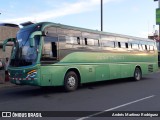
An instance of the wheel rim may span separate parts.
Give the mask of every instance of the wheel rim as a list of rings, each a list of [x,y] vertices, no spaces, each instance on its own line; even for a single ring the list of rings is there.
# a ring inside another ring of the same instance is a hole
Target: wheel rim
[[[70,76],[67,81],[68,86],[70,87],[74,87],[76,83],[76,79],[72,76]]]
[[[140,80],[141,77],[140,72],[139,70],[136,70],[135,75],[136,80]]]

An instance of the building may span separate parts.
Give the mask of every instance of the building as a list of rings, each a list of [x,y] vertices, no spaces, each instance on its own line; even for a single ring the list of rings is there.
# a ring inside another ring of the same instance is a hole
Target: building
[[[17,31],[19,30],[19,26],[15,24],[5,23],[0,23],[0,60],[1,64],[0,71],[0,83],[6,83],[4,82],[10,80],[8,79],[8,75],[6,71],[5,70],[5,64],[4,64],[6,59],[4,58],[10,58],[12,47],[13,43],[8,43],[6,49],[6,50],[4,53],[2,49],[3,45],[3,41],[7,39],[8,38],[15,38],[16,36]]]
[[[6,50],[5,54],[2,50],[2,47],[3,41],[7,39],[8,38],[15,38],[16,36],[17,31],[19,30],[19,26],[15,24],[5,23],[0,23],[0,59],[3,59],[7,57],[9,58],[11,54],[12,46],[14,44],[10,43],[6,44],[8,45],[6,49]]]

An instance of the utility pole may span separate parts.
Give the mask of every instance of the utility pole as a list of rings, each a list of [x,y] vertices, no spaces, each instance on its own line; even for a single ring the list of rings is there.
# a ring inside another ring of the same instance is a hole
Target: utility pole
[[[101,0],[101,31],[103,31],[103,0]]]

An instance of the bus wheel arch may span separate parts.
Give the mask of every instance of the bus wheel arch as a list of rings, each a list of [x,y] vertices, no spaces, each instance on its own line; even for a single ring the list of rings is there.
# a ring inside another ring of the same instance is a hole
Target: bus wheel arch
[[[64,77],[64,87],[65,91],[69,92],[74,91],[77,89],[81,82],[80,81],[81,79],[80,74],[78,70],[79,69],[73,68],[69,68],[71,69],[68,69]]]
[[[135,81],[138,81],[142,79],[142,72],[141,67],[137,65],[135,68],[133,78]]]

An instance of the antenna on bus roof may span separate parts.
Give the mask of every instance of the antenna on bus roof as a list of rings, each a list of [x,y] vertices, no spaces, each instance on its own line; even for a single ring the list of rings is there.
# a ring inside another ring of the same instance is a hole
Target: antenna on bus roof
[[[32,22],[30,21],[26,22],[19,24],[24,27],[25,26],[27,26],[35,23]]]

